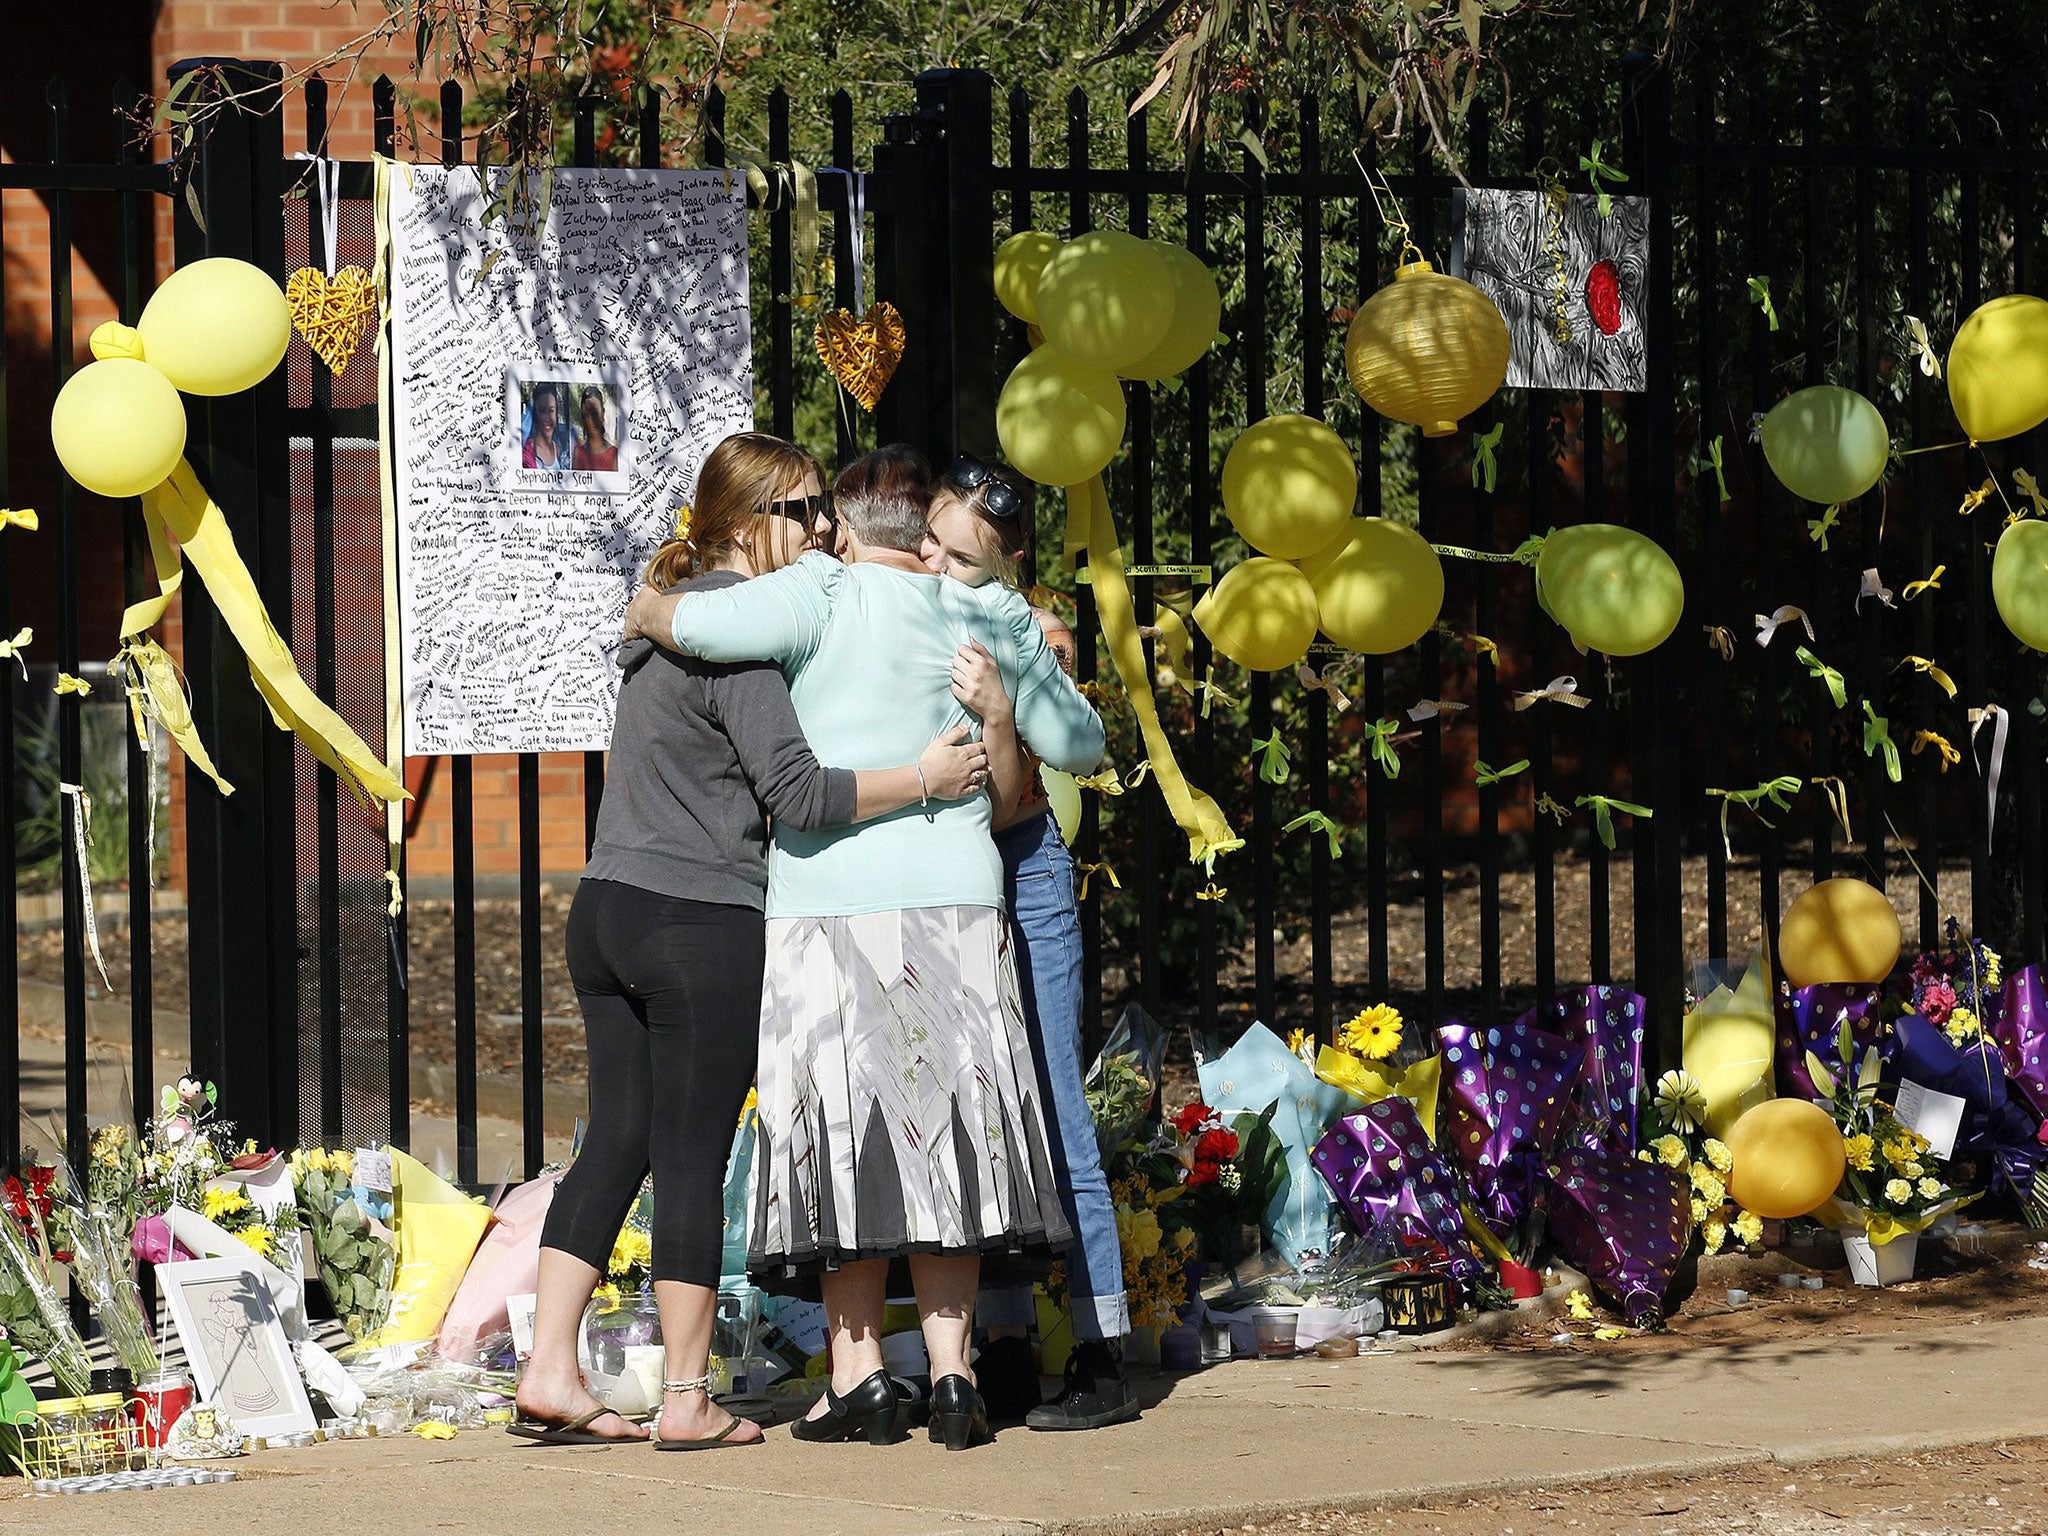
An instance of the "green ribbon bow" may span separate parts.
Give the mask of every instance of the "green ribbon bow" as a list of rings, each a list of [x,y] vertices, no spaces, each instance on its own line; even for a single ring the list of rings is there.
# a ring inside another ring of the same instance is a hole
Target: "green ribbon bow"
[[[1751,300],[1760,306],[1768,321],[1769,330],[1776,333],[1780,328],[1780,321],[1773,302],[1768,276],[1753,276],[1746,279]]]
[[[1709,787],[1704,792],[1709,796],[1723,799],[1720,818],[1726,852],[1732,859],[1732,846],[1729,841],[1728,813],[1731,805],[1741,804],[1751,809],[1766,826],[1772,825],[1757,807],[1765,802],[1780,810],[1790,809],[1790,797],[1803,788],[1803,782],[1798,776],[1784,775],[1746,790],[1737,790]]]
[[[1863,748],[1867,756],[1875,756],[1882,751],[1888,778],[1894,783],[1902,782],[1902,769],[1899,751],[1889,734],[1887,717],[1878,715],[1868,699],[1861,702],[1866,719],[1863,730]]]
[[[1807,667],[1811,676],[1825,684],[1836,708],[1846,707],[1847,695],[1846,683],[1842,673],[1819,659],[1808,648],[1801,646],[1795,653],[1797,659]]]
[[[1227,708],[1238,702],[1238,697],[1228,692],[1215,683],[1213,666],[1207,668],[1204,679],[1195,686],[1200,698],[1200,714],[1205,719],[1209,718],[1212,704],[1220,702]]]
[[[1595,192],[1598,210],[1601,217],[1608,217],[1612,210],[1612,199],[1604,183],[1626,183],[1626,174],[1605,163],[1601,158],[1602,142],[1596,138],[1591,145],[1590,152],[1579,157],[1579,168],[1588,174]]]
[[[1496,490],[1497,474],[1496,450],[1504,434],[1504,423],[1497,422],[1488,432],[1474,436],[1473,443],[1472,485],[1490,494]]]
[[[1332,858],[1341,858],[1343,853],[1341,838],[1344,830],[1339,823],[1322,811],[1310,811],[1291,820],[1282,827],[1283,834],[1303,829],[1321,833],[1328,839],[1329,853]]]
[[[1534,808],[1537,813],[1550,816],[1560,828],[1570,815],[1570,811],[1546,792],[1538,795]]]
[[[1482,760],[1475,762],[1475,771],[1476,783],[1481,787],[1496,785],[1502,781],[1525,771],[1530,767],[1530,760],[1526,758],[1497,770],[1492,768]]]
[[[1382,718],[1366,726],[1369,747],[1375,760],[1388,780],[1398,778],[1402,769],[1393,743],[1400,724],[1394,719]]]
[[[1719,503],[1726,504],[1732,499],[1725,480],[1723,436],[1717,434],[1697,462],[1696,468],[1711,468],[1716,479]]]
[[[1821,517],[1807,520],[1810,540],[1818,544],[1825,553],[1829,548],[1829,532],[1839,524],[1839,506],[1828,506]]]
[[[1539,558],[1548,535],[1532,535],[1524,540],[1512,553],[1514,561],[1534,568]]]
[[[1620,811],[1641,819],[1649,819],[1653,814],[1651,808],[1601,795],[1587,795],[1576,798],[1575,805],[1592,809],[1598,833],[1604,846],[1611,851],[1616,847],[1616,837],[1612,819],[1612,812]]]
[[[1258,775],[1265,783],[1278,784],[1286,782],[1290,775],[1290,754],[1276,725],[1271,737],[1253,740],[1252,749],[1258,756]]]

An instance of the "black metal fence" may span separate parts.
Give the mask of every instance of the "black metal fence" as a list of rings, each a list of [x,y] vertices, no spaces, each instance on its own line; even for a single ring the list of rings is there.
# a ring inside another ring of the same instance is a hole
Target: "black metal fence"
[[[1673,553],[1688,581],[1686,617],[1652,656],[1609,663],[1572,654],[1514,566],[1452,561],[1443,628],[1403,656],[1353,661],[1347,710],[1284,674],[1249,678],[1241,711],[1160,692],[1192,778],[1234,809],[1248,844],[1217,867],[1223,900],[1197,901],[1178,835],[1150,787],[1087,805],[1081,860],[1124,867],[1121,890],[1095,880],[1084,903],[1090,1018],[1129,999],[1207,1027],[1241,1014],[1324,1029],[1367,996],[1489,1020],[1572,981],[1628,981],[1651,997],[1655,1056],[1675,1061],[1688,961],[1743,952],[1777,920],[1785,877],[1927,878],[1913,906],[1922,943],[1951,910],[2020,955],[2042,954],[2040,658],[2020,652],[1990,610],[1987,549],[2006,511],[1996,496],[1956,514],[1966,488],[2044,461],[2039,439],[1914,455],[1820,537],[1764,467],[1749,421],[1788,388],[1827,378],[1875,397],[1907,448],[1952,439],[1942,390],[1905,347],[1904,315],[1921,317],[1939,347],[1981,297],[2038,286],[2036,181],[2046,163],[2025,98],[1982,100],[1973,91],[1674,81],[1645,63],[1569,102],[1525,107],[1505,132],[1475,113],[1463,168],[1476,184],[1535,187],[1538,171],[1585,191],[1587,147],[1619,137],[1626,194],[1649,197],[1648,391],[1626,397],[1503,391],[1466,428],[1503,428],[1496,485],[1479,489],[1467,438],[1431,442],[1366,410],[1341,381],[1344,313],[1385,281],[1394,253],[1350,123],[1309,98],[1259,123],[1264,145],[1159,165],[1147,113],[1073,96],[1060,155],[1032,139],[1030,99],[969,71],[920,76],[911,110],[863,124],[842,91],[824,118],[833,165],[866,171],[875,292],[904,311],[913,351],[875,416],[878,437],[992,454],[995,391],[1026,338],[993,304],[990,252],[1010,229],[1118,226],[1184,242],[1225,280],[1227,339],[1176,388],[1131,386],[1129,445],[1109,479],[1134,562],[1227,566],[1242,550],[1217,506],[1220,459],[1243,426],[1281,408],[1325,416],[1356,448],[1362,512],[1412,517],[1430,540],[1501,552],[1552,526],[1597,519],[1640,527]],[[452,986],[458,1176],[478,1178],[476,895],[471,764],[452,760],[454,973],[407,968],[406,918],[385,913],[384,828],[268,723],[200,589],[186,585],[186,656],[198,726],[241,791],[224,801],[201,780],[186,799],[193,1067],[222,1085],[223,1109],[261,1140],[411,1138],[410,1018],[429,991]],[[336,379],[294,342],[289,367],[249,396],[193,405],[192,453],[318,690],[376,747],[384,718],[374,375],[366,350]],[[230,70],[247,96],[203,135],[188,200],[162,165],[80,165],[65,152],[69,106],[53,87],[48,158],[0,165],[0,186],[35,189],[50,221],[51,373],[70,374],[70,217],[78,198],[116,200],[123,318],[146,297],[151,200],[174,194],[177,256],[242,255],[281,277],[325,238],[284,143],[325,144],[326,88],[285,103],[274,65]],[[539,762],[519,762],[520,1094],[525,1171],[539,1167],[544,1137],[543,974]],[[762,212],[768,280],[755,302],[766,425],[788,435],[807,387],[807,318],[792,310],[793,209],[781,198]],[[64,1117],[74,1152],[84,1140],[88,1060],[82,906],[64,870]],[[1443,252],[1453,180],[1420,152],[1377,158],[1422,247]],[[153,1060],[150,903],[141,825],[130,832],[132,1060]],[[1784,639],[1759,649],[1751,616],[1798,604],[1853,695],[1837,710]],[[61,541],[59,665],[77,672],[80,496],[61,484],[44,533]],[[1468,707],[1414,721],[1398,779],[1371,768],[1360,726],[1442,698]],[[369,261],[371,165],[341,166],[341,259]],[[1735,812],[1724,848],[1717,790],[1787,775],[1804,785],[1789,814]],[[839,304],[854,294],[847,178],[823,177]],[[0,1162],[13,1160],[22,1093],[16,1032],[0,1029]],[[1646,805],[1609,851],[1576,802],[1589,794]],[[1984,795],[1992,730],[1974,738],[1968,710],[1999,704],[2010,732],[1996,801]],[[0,670],[0,794],[12,800],[19,679]],[[1249,743],[1287,732],[1297,769],[1278,785],[1249,770]],[[1589,706],[1514,708],[1513,692],[1576,674]],[[1342,856],[1281,826],[1310,809],[1348,825]],[[1860,732],[1868,699],[1905,754],[1899,783]],[[59,700],[62,776],[78,781],[79,700]],[[464,159],[459,87],[442,88],[443,162]],[[131,508],[122,566],[129,596],[142,590],[147,550]],[[791,102],[769,99],[768,159],[790,160]],[[1088,586],[1076,586],[1083,677],[1099,673]],[[576,114],[575,161],[595,164],[601,102]],[[1897,592],[1947,570],[1911,601],[1856,597],[1866,566]],[[0,503],[37,444],[0,443]],[[1103,119],[1125,121],[1121,161],[1096,163]],[[15,629],[6,539],[0,538],[0,633]],[[1947,698],[1905,656],[1938,659],[1960,686]],[[394,90],[378,83],[379,149],[392,148]],[[637,124],[642,161],[660,161],[658,115]],[[1523,774],[1475,783],[1474,764],[1526,760]],[[588,755],[586,824],[601,796],[602,754]],[[723,106],[715,101],[709,160],[724,156]],[[130,746],[130,794],[144,795],[144,761]],[[841,415],[838,458],[866,436]],[[1704,459],[1719,440],[1728,499]],[[1751,302],[1749,278],[1766,279],[1774,309]],[[1920,731],[1961,749],[1955,771]],[[1141,614],[1160,595],[1135,578]]]

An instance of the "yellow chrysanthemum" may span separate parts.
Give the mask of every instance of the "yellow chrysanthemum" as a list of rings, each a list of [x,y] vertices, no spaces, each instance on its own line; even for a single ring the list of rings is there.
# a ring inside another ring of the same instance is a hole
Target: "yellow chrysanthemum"
[[[1844,1139],[1845,1156],[1850,1167],[1861,1172],[1872,1171],[1874,1159],[1874,1143],[1871,1135],[1858,1133]]]
[[[211,1221],[218,1222],[225,1216],[241,1212],[249,1208],[250,1203],[245,1191],[238,1184],[206,1189],[203,1193],[203,1214]]]
[[[1886,1162],[1895,1169],[1901,1169],[1907,1164],[1914,1160],[1915,1151],[1910,1142],[1901,1137],[1892,1137],[1885,1142],[1882,1150]]]
[[[1710,1208],[1704,1199],[1696,1197],[1691,1200],[1691,1220],[1696,1225],[1704,1223],[1707,1219],[1710,1212]]]
[[[1390,1056],[1400,1047],[1404,1019],[1398,1011],[1388,1004],[1375,1004],[1361,1011],[1343,1025],[1342,1036],[1346,1046],[1367,1059],[1381,1060]]]
[[[635,1268],[648,1268],[651,1264],[651,1236],[646,1232],[628,1224],[618,1235],[608,1262],[608,1272],[615,1276],[624,1276]]]
[[[1709,1220],[1702,1225],[1701,1230],[1704,1252],[1709,1255],[1717,1254],[1724,1245],[1728,1231],[1727,1225],[1719,1220]]]
[[[1745,1246],[1754,1246],[1761,1241],[1763,1233],[1763,1219],[1755,1213],[1746,1210],[1739,1213],[1733,1224],[1733,1229],[1739,1241]]]
[[[1887,1181],[1884,1190],[1885,1198],[1897,1204],[1904,1204],[1910,1200],[1913,1192],[1911,1184],[1903,1178],[1894,1178]]]
[[[1732,1169],[1733,1160],[1732,1153],[1725,1143],[1717,1139],[1709,1137],[1704,1141],[1703,1151],[1708,1163],[1716,1172],[1724,1175]]]
[[[238,1239],[261,1257],[267,1259],[272,1256],[274,1245],[274,1235],[269,1228],[259,1224],[250,1226],[235,1234]]]
[[[1920,1195],[1925,1199],[1931,1200],[1938,1199],[1943,1192],[1943,1187],[1937,1179],[1929,1176],[1919,1178],[1917,1186]]]
[[[1981,1022],[1972,1010],[1963,1006],[1956,1006],[1951,1012],[1942,1027],[1949,1040],[1958,1047],[1966,1047],[1982,1037]]]
[[[1668,1167],[1677,1168],[1683,1166],[1688,1160],[1687,1148],[1682,1138],[1673,1134],[1666,1134],[1653,1140],[1649,1146],[1658,1161]]]

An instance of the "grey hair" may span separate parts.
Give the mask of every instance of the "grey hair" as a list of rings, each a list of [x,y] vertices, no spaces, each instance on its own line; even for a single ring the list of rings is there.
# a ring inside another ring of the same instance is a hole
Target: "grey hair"
[[[878,449],[851,464],[834,481],[833,496],[836,513],[852,535],[865,545],[918,554],[926,535],[933,483],[929,464],[920,453],[906,445],[892,444]]]

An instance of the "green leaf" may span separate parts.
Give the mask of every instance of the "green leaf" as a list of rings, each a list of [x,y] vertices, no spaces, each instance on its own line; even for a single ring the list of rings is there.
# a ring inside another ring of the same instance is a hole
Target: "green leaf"
[[[1460,0],[1459,9],[1459,20],[1469,45],[1475,51],[1479,48],[1481,39],[1480,26],[1482,11],[1478,0]]]
[[[1266,149],[1259,137],[1248,127],[1240,131],[1237,139],[1255,159],[1262,171],[1270,171],[1270,165]]]

